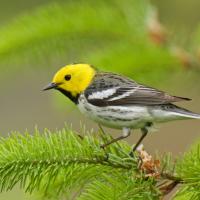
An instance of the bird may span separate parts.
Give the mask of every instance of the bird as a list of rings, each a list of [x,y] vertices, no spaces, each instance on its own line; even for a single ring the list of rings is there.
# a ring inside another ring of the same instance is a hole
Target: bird
[[[136,150],[148,133],[150,127],[156,123],[160,123],[174,120],[191,119],[200,119],[200,114],[195,113],[174,104],[176,102],[192,100],[191,99],[177,96],[170,95],[160,90],[139,83],[125,76],[110,72],[102,72],[98,70],[92,65],[84,63],[78,63],[74,64],[70,64],[63,67],[56,72],[51,83],[43,89],[44,91],[52,89],[58,90],[76,104],[80,111],[88,117],[96,122],[100,125],[116,129],[121,129],[123,134],[100,146],[104,148],[113,143],[128,137],[133,129],[140,129],[142,134],[141,136],[132,149],[131,154]]]

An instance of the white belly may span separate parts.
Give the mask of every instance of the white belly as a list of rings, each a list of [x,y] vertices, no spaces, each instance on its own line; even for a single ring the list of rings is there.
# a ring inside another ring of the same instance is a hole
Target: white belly
[[[152,123],[157,122],[164,122],[172,120],[183,119],[185,119],[185,116],[179,113],[175,110],[171,110],[163,109],[163,107],[158,105],[152,106],[142,106],[138,105],[124,106],[109,106],[101,107],[95,106],[87,102],[87,101],[84,96],[85,95],[81,95],[79,99],[78,108],[79,106],[80,111],[91,119],[99,123],[109,127],[116,128],[120,129],[124,127],[129,128],[137,129],[138,128],[143,128],[147,123],[152,122]]]
[[[141,106],[132,106],[128,107],[124,106],[113,106],[99,107],[86,103],[88,102],[84,99],[80,99],[78,106],[81,112],[91,119],[99,123],[109,127],[116,128],[120,129],[124,127],[135,128],[142,128],[147,122],[151,122],[153,119],[150,113],[149,112],[147,107]]]

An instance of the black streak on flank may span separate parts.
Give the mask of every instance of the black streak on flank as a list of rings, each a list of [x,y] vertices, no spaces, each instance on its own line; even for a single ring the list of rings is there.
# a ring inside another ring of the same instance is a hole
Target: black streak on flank
[[[108,121],[116,121],[125,122],[136,121],[140,119],[138,118],[126,118],[128,119],[124,118],[120,118],[111,116],[105,116],[107,117],[99,115],[98,116],[98,117]]]
[[[65,90],[60,88],[55,88],[58,90],[63,94],[69,98],[70,100],[76,104],[78,104],[78,99],[80,95],[78,94],[75,96],[74,96],[69,92]]]

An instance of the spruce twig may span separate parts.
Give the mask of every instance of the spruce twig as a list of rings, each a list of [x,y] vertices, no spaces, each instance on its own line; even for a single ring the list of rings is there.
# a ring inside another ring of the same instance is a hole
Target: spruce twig
[[[64,129],[53,133],[47,130],[41,134],[37,129],[33,135],[27,134],[13,133],[7,138],[0,138],[0,191],[10,190],[19,182],[21,188],[28,192],[39,191],[46,197],[55,199],[55,195],[59,200],[63,195],[70,197],[75,195],[77,199],[98,199],[102,195],[107,195],[108,199],[124,199],[134,199],[132,198],[144,199],[148,198],[153,199],[158,199],[172,191],[179,183],[182,186],[178,193],[179,195],[188,194],[186,188],[190,188],[196,196],[199,184],[200,186],[200,178],[197,176],[200,162],[199,145],[195,146],[192,151],[186,154],[182,161],[179,162],[174,169],[167,156],[160,159],[155,159],[143,149],[137,151],[134,158],[130,158],[128,154],[131,148],[127,143],[121,142],[109,146],[105,151],[100,148],[101,141],[109,140],[111,138],[106,134],[98,134],[90,133],[81,137],[76,133],[69,129]],[[108,188],[108,184],[110,188],[108,192],[104,191]],[[116,187],[118,192],[116,195]]]

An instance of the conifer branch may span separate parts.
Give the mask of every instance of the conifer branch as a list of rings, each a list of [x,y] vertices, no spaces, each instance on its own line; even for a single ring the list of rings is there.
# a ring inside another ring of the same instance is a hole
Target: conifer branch
[[[26,192],[41,191],[45,196],[60,195],[72,195],[75,190],[80,197],[87,195],[80,192],[85,188],[85,191],[91,190],[91,186],[94,190],[95,183],[98,191],[99,184],[109,184],[106,180],[110,181],[114,184],[123,184],[128,187],[135,186],[140,191],[141,196],[145,195],[143,188],[148,185],[149,191],[153,196],[158,195],[154,186],[154,180],[147,181],[141,177],[136,178],[136,174],[140,174],[138,167],[138,158],[130,158],[128,155],[130,148],[126,143],[115,144],[108,148],[105,151],[100,148],[100,141],[105,141],[110,139],[108,136],[100,134],[100,136],[95,136],[94,134],[90,134],[81,138],[75,133],[68,129],[62,129],[64,130],[51,133],[47,130],[41,135],[37,129],[34,135],[26,134],[22,135],[18,133],[13,133],[7,138],[1,138],[0,143],[0,191],[10,190],[18,183]],[[52,187],[54,192],[51,195]],[[118,183],[120,179],[123,183]]]
[[[179,161],[174,168],[173,163],[167,155],[161,159],[155,159],[144,150],[137,151],[134,158],[129,157],[130,146],[124,142],[117,143],[109,146],[106,150],[100,149],[100,144],[111,139],[108,135],[101,132],[97,134],[92,133],[88,133],[81,137],[76,133],[69,129],[63,129],[63,130],[52,133],[46,129],[42,135],[37,129],[33,135],[27,134],[13,133],[7,138],[0,138],[0,191],[11,190],[18,182],[21,188],[27,192],[40,191],[45,198],[60,199],[62,196],[69,197],[76,195],[76,199],[93,199],[98,200],[102,196],[109,197],[106,199],[147,199],[158,199],[162,196],[169,193],[179,184],[181,184],[181,188],[178,192],[176,197],[186,195],[191,195],[198,196],[198,188],[200,184],[200,179],[198,175],[200,162],[199,145],[197,145]]]
[[[28,192],[32,192],[34,190],[43,190],[44,194],[48,193],[49,188],[51,188],[56,183],[57,187],[56,195],[63,191],[69,191],[69,195],[71,194],[71,190],[83,184],[91,181],[96,177],[100,178],[105,174],[110,173],[110,171],[124,173],[128,173],[130,170],[136,173],[137,167],[136,159],[127,158],[128,152],[128,147],[126,144],[114,145],[110,148],[106,152],[100,148],[99,140],[96,137],[88,136],[81,138],[70,130],[64,130],[51,133],[46,130],[44,134],[40,134],[37,130],[34,135],[14,133],[7,139],[2,138],[0,141],[0,191],[11,190],[17,183]],[[126,151],[124,152],[122,147],[125,147]],[[58,182],[62,182],[62,184],[58,184]]]

